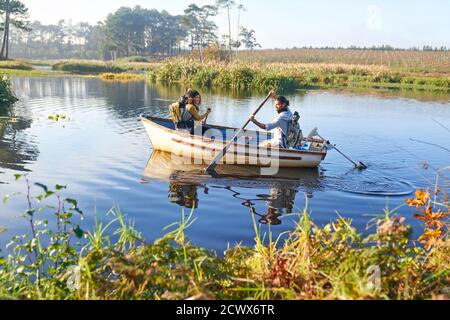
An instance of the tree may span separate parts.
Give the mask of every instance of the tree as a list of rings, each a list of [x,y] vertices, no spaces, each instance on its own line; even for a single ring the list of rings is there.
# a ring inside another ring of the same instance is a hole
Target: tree
[[[227,10],[228,19],[229,33],[228,38],[229,36],[229,49],[230,57],[231,59],[232,53],[232,45],[231,26],[231,21],[230,10],[236,5],[234,0],[216,0],[216,6],[219,8],[223,8]]]
[[[190,42],[191,49],[197,48],[199,53],[200,60],[203,61],[203,50],[216,41],[217,41],[216,30],[217,32],[217,25],[209,19],[215,16],[219,13],[217,7],[208,5],[200,7],[192,3],[184,12],[185,14],[182,18],[181,22],[186,29],[190,36]]]
[[[241,28],[240,22],[241,20],[241,13],[242,11],[246,11],[246,9],[243,4],[239,4],[237,7],[238,11],[238,15],[237,30],[237,39],[235,43],[236,53],[236,59],[238,56],[238,50],[241,45],[241,43],[239,40]]]
[[[261,45],[256,42],[255,33],[255,31],[253,30],[249,30],[243,27],[241,27],[240,37],[241,37],[243,43],[246,48],[252,50],[258,47],[261,48]]]
[[[15,0],[0,0],[0,13],[5,15],[4,21],[1,25],[1,29],[3,30],[3,38],[1,50],[0,55],[0,59],[8,59],[9,57],[10,28],[12,24],[16,28],[22,30],[30,30],[28,26],[28,9],[21,1]]]

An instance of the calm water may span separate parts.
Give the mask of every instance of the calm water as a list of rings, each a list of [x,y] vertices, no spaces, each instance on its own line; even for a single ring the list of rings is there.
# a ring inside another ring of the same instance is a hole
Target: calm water
[[[300,171],[296,180],[211,179],[206,177],[191,178],[173,174],[177,169],[162,154],[153,154],[149,140],[137,117],[142,113],[151,113],[157,116],[168,117],[167,106],[182,93],[180,88],[151,87],[143,83],[125,84],[107,84],[95,79],[71,78],[13,78],[13,88],[21,99],[11,112],[20,119],[15,123],[2,121],[0,135],[0,195],[26,191],[24,181],[15,181],[14,174],[29,172],[30,180],[51,186],[60,183],[68,185],[66,196],[76,198],[86,214],[85,226],[92,224],[94,207],[101,213],[105,213],[117,203],[149,241],[164,235],[162,229],[180,218],[184,206],[197,207],[195,214],[197,221],[188,231],[189,238],[196,244],[223,251],[229,243],[252,244],[254,236],[250,206],[257,212],[261,223],[272,223],[271,230],[277,233],[292,229],[297,218],[290,213],[300,212],[307,203],[315,222],[322,224],[336,218],[338,212],[343,216],[352,218],[358,229],[364,230],[372,215],[381,213],[386,206],[393,208],[403,203],[415,188],[428,186],[434,180],[435,171],[450,165],[450,151],[409,140],[418,139],[450,149],[450,132],[443,127],[450,128],[450,98],[443,96],[398,97],[393,94],[379,94],[333,91],[312,91],[290,96],[291,106],[302,113],[302,125],[306,132],[318,125],[322,134],[330,139],[353,158],[369,165],[369,170],[362,172],[353,171],[350,164],[335,152],[331,151],[319,170]],[[212,107],[214,111],[208,122],[239,127],[262,99],[264,95],[242,96],[212,93],[204,93],[204,107]],[[18,216],[25,210],[25,200],[13,198],[0,212],[0,226],[6,227],[8,231],[0,236],[1,247],[13,235],[27,230],[27,222]],[[273,107],[267,106],[257,118],[266,121],[274,117]],[[68,119],[56,122],[47,118],[54,113],[66,115]],[[400,208],[399,213],[410,219],[412,212],[410,208]],[[442,182],[448,184],[449,172],[444,172]]]

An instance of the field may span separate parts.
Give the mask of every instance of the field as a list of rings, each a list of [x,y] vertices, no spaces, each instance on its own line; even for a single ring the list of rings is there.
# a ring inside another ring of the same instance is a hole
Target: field
[[[318,64],[343,64],[373,66],[384,66],[394,71],[430,74],[446,75],[450,75],[450,51],[394,51],[372,50],[317,49],[274,49],[272,50],[242,51],[239,55],[239,61],[246,62],[277,63],[295,63]]]

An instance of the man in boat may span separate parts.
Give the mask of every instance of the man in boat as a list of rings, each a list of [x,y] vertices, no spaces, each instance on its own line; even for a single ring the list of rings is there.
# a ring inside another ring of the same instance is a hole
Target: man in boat
[[[200,93],[195,90],[189,90],[187,94],[188,100],[187,105],[184,109],[181,115],[181,121],[178,127],[180,129],[190,130],[192,135],[194,130],[195,125],[195,121],[199,122],[205,120],[211,112],[209,108],[205,114],[201,115],[199,107],[202,103],[202,99]]]
[[[279,148],[288,148],[289,126],[293,119],[293,114],[289,108],[290,102],[283,96],[277,96],[275,99],[275,106],[278,116],[271,122],[267,124],[264,124],[256,120],[255,116],[252,116],[250,120],[257,126],[263,130],[269,131],[273,132],[273,139],[262,143],[262,147]]]

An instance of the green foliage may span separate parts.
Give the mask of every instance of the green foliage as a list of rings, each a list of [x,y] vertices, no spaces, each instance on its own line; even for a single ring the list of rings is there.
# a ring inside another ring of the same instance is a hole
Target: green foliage
[[[0,63],[0,69],[5,69],[24,70],[31,70],[33,69],[31,65],[28,62],[20,60],[1,60]]]
[[[54,70],[56,70],[79,74],[90,74],[107,73],[109,72],[114,73],[118,73],[125,72],[126,70],[118,66],[108,63],[100,61],[80,60],[70,60],[58,62],[52,66]]]
[[[11,89],[10,81],[7,77],[3,76],[0,80],[0,109],[2,108],[6,108],[18,101],[18,99],[15,95]]]
[[[167,60],[151,72],[149,78],[155,81],[160,81],[167,84],[178,83],[237,90],[252,90],[267,91],[273,88],[279,91],[291,91],[301,88],[360,87],[386,87],[425,90],[432,91],[449,91],[450,79],[445,77],[419,77],[392,71],[383,67],[322,64],[268,64],[228,63],[217,61],[212,61],[201,63],[192,59],[184,58]]]
[[[195,221],[193,210],[187,215],[183,210],[180,222],[168,226],[164,237],[152,244],[146,244],[133,224],[127,223],[119,207],[112,208],[107,216],[111,217],[109,222],[103,223],[94,211],[94,229],[85,233],[75,221],[83,217],[76,200],[63,197],[61,193],[67,187],[57,184],[53,190],[42,184],[31,185],[26,176],[19,176],[25,178],[28,192],[25,196],[28,207],[23,217],[30,222],[31,234],[13,237],[9,245],[10,253],[7,258],[0,258],[0,297],[10,299],[107,299],[162,299],[166,300],[195,299],[395,299],[403,300],[414,299],[447,298],[450,284],[450,239],[448,234],[436,241],[426,250],[411,240],[411,228],[404,224],[405,219],[395,216],[395,210],[386,210],[383,215],[374,219],[375,231],[366,236],[360,235],[352,225],[352,221],[341,217],[323,227],[315,225],[305,208],[294,230],[274,240],[271,232],[262,234],[254,216],[255,248],[236,246],[227,250],[222,258],[211,251],[191,245],[185,233]],[[43,219],[45,211],[53,213],[53,218]],[[54,207],[43,203],[55,199]],[[43,192],[35,196],[32,195],[34,188]],[[412,200],[416,205],[423,197]]]

